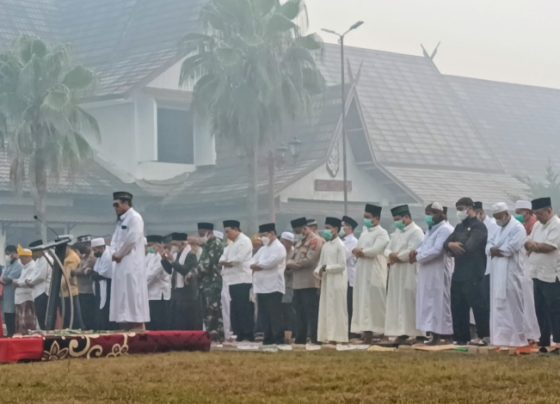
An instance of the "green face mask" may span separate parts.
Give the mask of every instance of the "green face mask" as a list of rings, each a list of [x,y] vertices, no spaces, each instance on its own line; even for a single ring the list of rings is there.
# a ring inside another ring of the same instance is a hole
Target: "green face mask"
[[[520,222],[522,224],[526,223],[525,222],[525,216],[520,214],[516,214],[515,216],[516,220]]]
[[[372,219],[364,218],[363,221],[364,226],[369,229],[372,229],[370,228],[374,227],[373,221]]]
[[[425,217],[425,221],[427,225],[431,228],[434,224],[433,220],[433,216],[431,215],[426,215]]]
[[[327,241],[331,241],[333,239],[333,235],[331,231],[329,230],[324,230],[321,232],[321,236]]]
[[[394,222],[395,228],[401,231],[401,232],[404,231],[404,230],[406,226],[402,220],[399,220]]]

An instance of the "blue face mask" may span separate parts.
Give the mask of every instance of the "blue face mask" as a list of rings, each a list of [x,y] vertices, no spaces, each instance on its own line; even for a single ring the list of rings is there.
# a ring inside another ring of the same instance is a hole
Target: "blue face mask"
[[[394,222],[395,228],[401,231],[401,232],[404,231],[404,230],[406,226],[402,220],[398,220]]]
[[[331,241],[333,239],[333,235],[331,231],[329,230],[324,230],[321,232],[321,236],[327,241]]]
[[[364,218],[363,221],[364,226],[369,229],[370,229],[375,226],[372,219]]]

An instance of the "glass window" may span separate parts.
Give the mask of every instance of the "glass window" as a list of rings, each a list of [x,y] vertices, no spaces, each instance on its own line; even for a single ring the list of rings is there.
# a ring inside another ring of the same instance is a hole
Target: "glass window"
[[[161,162],[185,164],[193,164],[194,157],[193,126],[192,117],[190,112],[186,110],[169,108],[158,107],[157,112],[157,133],[158,161]]]

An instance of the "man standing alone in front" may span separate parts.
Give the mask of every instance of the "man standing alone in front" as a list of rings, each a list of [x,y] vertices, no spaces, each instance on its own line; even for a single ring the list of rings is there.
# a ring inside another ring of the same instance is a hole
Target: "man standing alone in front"
[[[145,330],[145,323],[150,322],[148,291],[145,264],[144,222],[141,216],[132,206],[133,196],[127,192],[114,192],[113,197],[113,206],[118,217],[117,225],[111,241],[112,259],[115,263],[112,283],[110,305],[110,321],[116,322],[126,329],[131,330]]]

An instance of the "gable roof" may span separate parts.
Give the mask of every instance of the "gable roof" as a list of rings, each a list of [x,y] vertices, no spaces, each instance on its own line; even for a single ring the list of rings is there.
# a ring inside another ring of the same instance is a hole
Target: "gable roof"
[[[69,44],[78,60],[96,72],[97,78],[95,96],[100,97],[114,97],[128,93],[140,83],[148,81],[160,72],[180,59],[179,48],[180,40],[188,33],[198,30],[198,16],[204,0],[104,0],[86,1],[64,0],[0,0],[0,47],[5,46],[21,34],[35,34],[48,41]]]

